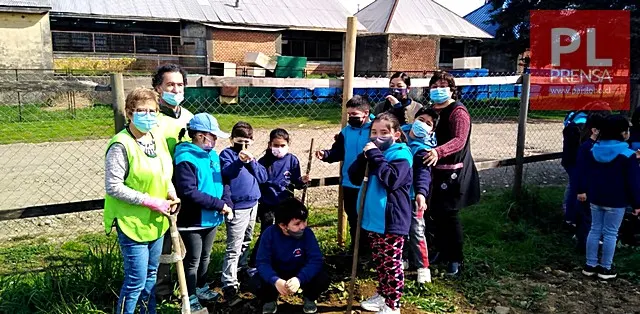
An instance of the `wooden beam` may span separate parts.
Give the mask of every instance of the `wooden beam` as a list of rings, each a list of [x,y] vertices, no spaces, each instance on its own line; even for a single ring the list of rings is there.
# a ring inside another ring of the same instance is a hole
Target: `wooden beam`
[[[0,90],[9,90],[15,92],[34,92],[45,91],[54,92],[91,91],[103,91],[109,87],[103,86],[91,81],[80,81],[58,80],[22,80],[20,81],[0,81]]]
[[[305,88],[309,89],[320,88],[343,88],[343,79],[315,79],[293,78],[264,78],[242,77],[199,76],[188,76],[188,86],[203,87],[222,87],[226,86],[243,87],[260,87],[283,88]],[[500,77],[455,78],[458,86],[501,85],[515,84],[520,76],[502,76]],[[353,88],[388,88],[389,81],[388,78],[370,78],[356,77],[353,81]],[[417,88],[429,87],[429,82],[430,78],[417,78],[412,80],[412,87]]]

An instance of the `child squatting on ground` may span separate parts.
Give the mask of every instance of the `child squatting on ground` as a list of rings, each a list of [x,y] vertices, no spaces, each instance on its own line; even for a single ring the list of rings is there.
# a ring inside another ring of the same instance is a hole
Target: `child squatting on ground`
[[[263,233],[257,255],[257,263],[258,275],[253,277],[251,285],[253,293],[263,302],[263,313],[277,313],[277,297],[296,294],[301,288],[304,301],[303,308],[303,313],[317,313],[316,299],[329,288],[329,278],[323,267],[323,257],[317,240],[311,228],[307,227],[308,210],[298,199],[288,198],[283,201],[275,211],[275,225],[269,226]]]
[[[365,146],[370,141],[369,136],[371,128],[371,121],[374,117],[370,113],[371,109],[370,104],[365,97],[356,95],[346,103],[348,119],[348,125],[342,129],[336,137],[335,141],[330,150],[321,150],[316,152],[316,157],[325,162],[331,163],[343,161],[341,186],[343,191],[344,209],[348,219],[350,238],[352,239],[350,250],[353,251],[354,246],[354,242],[357,226],[358,212],[357,203],[360,184],[356,184],[349,180],[348,171],[349,168]],[[361,253],[366,254],[369,242],[367,237],[361,237],[359,249]]]
[[[429,196],[431,181],[431,168],[422,162],[427,150],[437,147],[437,142],[434,131],[438,121],[438,115],[433,109],[421,108],[416,114],[413,124],[404,125],[402,129],[407,136],[408,145],[414,157],[413,164],[413,185],[410,192],[413,207],[410,231],[409,236],[409,244],[404,246],[403,259],[410,260],[410,267],[417,269],[417,280],[419,284],[431,282],[431,273],[429,267],[429,261],[427,245],[427,241],[425,235],[425,222],[424,215],[427,208],[427,202]]]
[[[309,181],[309,175],[301,175],[300,164],[298,158],[289,152],[290,134],[284,129],[278,128],[270,131],[270,138],[267,149],[264,156],[257,161],[267,169],[268,178],[267,182],[260,184],[261,196],[258,207],[258,218],[261,224],[260,233],[261,234],[270,226],[274,224],[274,214],[276,209],[283,200],[294,196],[294,189],[303,189]],[[259,235],[251,254],[249,265],[255,267],[256,256],[261,238]]]
[[[413,174],[412,165],[413,157],[407,145],[405,136],[396,117],[389,113],[381,113],[373,122],[371,129],[370,140],[349,169],[349,178],[353,184],[361,185],[368,167],[368,188],[366,192],[362,222],[362,228],[369,232],[369,238],[371,242],[372,256],[375,263],[378,279],[377,293],[367,300],[361,303],[363,309],[384,314],[400,313],[400,300],[403,292],[404,282],[404,274],[402,264],[402,258],[404,239],[409,233],[411,222],[412,203],[410,196]]]
[[[613,261],[619,229],[627,206],[631,205],[634,209],[634,215],[640,214],[640,167],[635,151],[630,149],[628,144],[630,124],[627,118],[620,115],[612,115],[606,119],[596,142],[587,157],[580,160],[579,168],[585,171],[578,174],[578,197],[580,201],[586,201],[590,203],[592,223],[586,244],[586,264],[582,272],[587,276],[597,275],[600,279],[611,279],[617,276]],[[599,259],[599,242],[602,238],[603,242],[601,256]]]
[[[177,221],[180,234],[185,243],[186,253],[184,261],[188,292],[190,296],[190,308],[193,313],[203,310],[200,301],[209,302],[214,301],[218,295],[212,291],[207,283],[207,276],[212,248],[218,226],[224,222],[224,215],[233,215],[229,190],[229,186],[223,185],[220,164],[220,159],[214,148],[218,138],[229,138],[229,134],[222,132],[216,119],[208,113],[200,113],[195,115],[181,132],[180,141],[187,133],[192,142],[180,142],[175,149],[174,160],[175,166],[173,179],[177,194],[182,202]]]
[[[228,217],[226,223],[227,232],[226,249],[223,263],[222,276],[223,294],[229,306],[236,306],[241,300],[238,294],[239,282],[237,277],[238,269],[248,270],[249,247],[252,240],[260,194],[259,184],[264,184],[268,178],[266,169],[260,164],[246,148],[253,142],[253,128],[247,122],[239,122],[234,125],[231,134],[231,146],[223,150],[220,155],[222,174],[224,183],[229,186],[233,208],[234,217],[231,221]]]

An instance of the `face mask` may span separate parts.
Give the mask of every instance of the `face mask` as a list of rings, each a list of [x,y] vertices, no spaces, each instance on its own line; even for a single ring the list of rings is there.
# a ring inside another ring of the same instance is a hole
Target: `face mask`
[[[283,158],[288,152],[288,147],[282,147],[276,148],[278,147],[272,147],[271,150],[272,154],[276,157],[279,158]]]
[[[419,120],[415,120],[412,126],[412,130],[414,135],[419,138],[423,138],[427,137],[432,130],[432,127],[427,124],[426,123]]]
[[[143,133],[147,133],[153,128],[157,125],[157,113],[134,112],[132,122],[136,129]]]
[[[450,94],[449,96],[450,88],[448,87],[439,87],[437,88],[431,88],[430,91],[430,96],[431,100],[437,104],[440,104],[445,102],[451,98]]]
[[[354,116],[350,116],[352,117],[348,117],[348,124],[353,127],[356,128],[360,128],[363,126],[364,122],[364,117]]]
[[[212,151],[215,145],[215,141],[213,141],[205,140],[205,142],[202,147],[203,150],[207,152],[208,152]]]
[[[383,137],[371,137],[370,140],[382,151],[384,151],[391,147],[395,141],[392,136],[387,136]]]
[[[300,230],[301,231],[294,232],[288,229],[287,228],[287,233],[292,237],[295,239],[301,239],[304,233],[304,229]]]
[[[232,149],[237,152],[239,152],[243,150],[245,145],[247,144],[235,143],[233,143]]]
[[[184,99],[184,93],[180,93],[176,94],[171,92],[166,92],[166,91],[162,93],[162,98],[166,104],[170,105],[171,106],[178,106]]]

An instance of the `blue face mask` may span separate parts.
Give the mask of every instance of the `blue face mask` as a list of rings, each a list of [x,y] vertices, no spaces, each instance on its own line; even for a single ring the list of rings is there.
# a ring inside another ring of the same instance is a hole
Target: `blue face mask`
[[[171,106],[178,106],[184,99],[184,93],[175,93],[164,91],[162,94],[162,98],[165,103]]]
[[[134,112],[132,122],[133,124],[140,132],[145,133],[149,132],[153,128],[157,125],[157,113]]]
[[[370,139],[381,151],[385,151],[391,147],[395,142],[395,141],[392,136],[387,136],[383,137],[379,136],[380,137],[371,137]]]
[[[436,88],[431,88],[430,91],[430,98],[434,103],[439,104],[440,104],[445,102],[451,98],[449,94],[450,88],[448,87],[440,87]]]
[[[425,123],[419,120],[415,120],[412,126],[412,130],[414,135],[419,138],[424,138],[428,137],[431,132],[433,128]]]

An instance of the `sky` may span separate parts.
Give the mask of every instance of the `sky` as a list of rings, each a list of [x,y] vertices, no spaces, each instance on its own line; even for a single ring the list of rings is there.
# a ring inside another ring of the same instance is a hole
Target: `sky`
[[[476,9],[484,4],[484,0],[433,0],[435,1],[461,16],[465,15]],[[357,10],[359,4],[361,10],[363,8],[374,0],[340,0],[345,7],[354,14]]]

